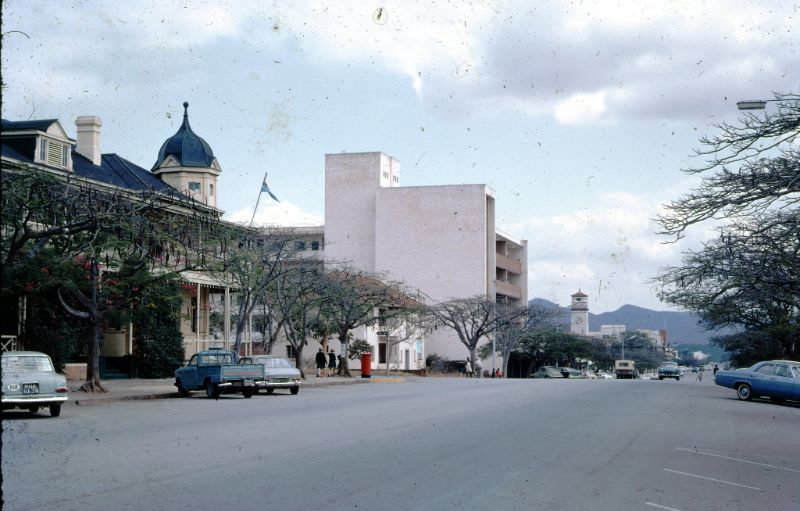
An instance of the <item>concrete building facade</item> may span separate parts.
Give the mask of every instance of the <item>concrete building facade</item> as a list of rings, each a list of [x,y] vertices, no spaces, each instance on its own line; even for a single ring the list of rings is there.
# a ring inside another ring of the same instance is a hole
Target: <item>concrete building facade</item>
[[[450,299],[484,295],[502,302],[527,304],[527,243],[497,229],[495,223],[495,192],[485,184],[400,187],[400,162],[380,152],[360,153],[328,154],[325,159],[325,260],[327,265],[347,265],[368,272],[386,275],[422,292],[431,303]],[[426,352],[451,359],[463,359],[468,352],[453,333],[440,329],[427,337]]]

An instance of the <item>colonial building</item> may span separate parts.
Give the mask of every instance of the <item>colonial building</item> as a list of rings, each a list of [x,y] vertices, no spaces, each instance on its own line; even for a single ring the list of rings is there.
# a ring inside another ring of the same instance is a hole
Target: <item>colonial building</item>
[[[29,169],[41,170],[56,176],[77,180],[101,189],[135,193],[147,190],[155,193],[166,207],[178,212],[197,211],[219,218],[223,212],[216,208],[217,182],[221,169],[208,143],[193,132],[188,121],[188,103],[184,103],[183,123],[177,132],[163,143],[151,172],[114,153],[103,154],[101,150],[101,120],[94,116],[81,116],[75,120],[77,139],[71,138],[57,119],[22,121],[2,121],[2,164],[4,169],[22,171]],[[210,335],[209,309],[210,295],[216,293],[224,296],[225,318],[221,341],[230,341],[230,285],[211,275],[191,271],[183,273],[184,302],[181,327],[187,356],[213,342]],[[118,372],[124,373],[129,370],[128,360],[134,352],[134,325],[129,324],[117,329],[107,328],[102,348],[104,377],[108,377]],[[6,344],[11,348],[13,340],[21,335],[25,326],[25,303],[19,303],[14,314],[3,314],[2,333]]]

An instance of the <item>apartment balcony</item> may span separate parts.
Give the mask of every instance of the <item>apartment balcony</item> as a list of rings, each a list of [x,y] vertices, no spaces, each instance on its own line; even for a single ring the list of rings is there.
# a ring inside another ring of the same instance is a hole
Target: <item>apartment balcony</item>
[[[520,287],[509,283],[500,281],[496,281],[496,293],[502,295],[512,298],[516,299],[520,299],[522,296],[522,292]]]
[[[521,262],[511,259],[502,254],[496,253],[496,267],[503,269],[518,275],[522,273],[522,266]]]

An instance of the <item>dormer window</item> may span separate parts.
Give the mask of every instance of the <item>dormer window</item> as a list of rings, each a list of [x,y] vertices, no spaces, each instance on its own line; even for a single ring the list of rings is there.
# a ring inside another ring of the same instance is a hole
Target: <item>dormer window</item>
[[[68,145],[44,138],[40,138],[39,159],[43,163],[53,166],[64,168],[68,168],[68,158],[69,150]]]
[[[188,184],[188,188],[190,193],[195,193],[200,192],[200,183],[198,182],[189,182]]]

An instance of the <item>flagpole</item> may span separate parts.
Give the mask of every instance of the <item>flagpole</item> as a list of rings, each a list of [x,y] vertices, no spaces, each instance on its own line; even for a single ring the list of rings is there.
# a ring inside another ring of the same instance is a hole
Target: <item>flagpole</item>
[[[268,172],[269,171],[267,171],[262,181],[262,184],[259,189],[259,193],[256,204],[254,208],[253,214],[250,222],[249,227],[253,227],[252,226],[257,209],[258,206],[260,201],[260,198],[263,193],[263,183],[265,182]]]

